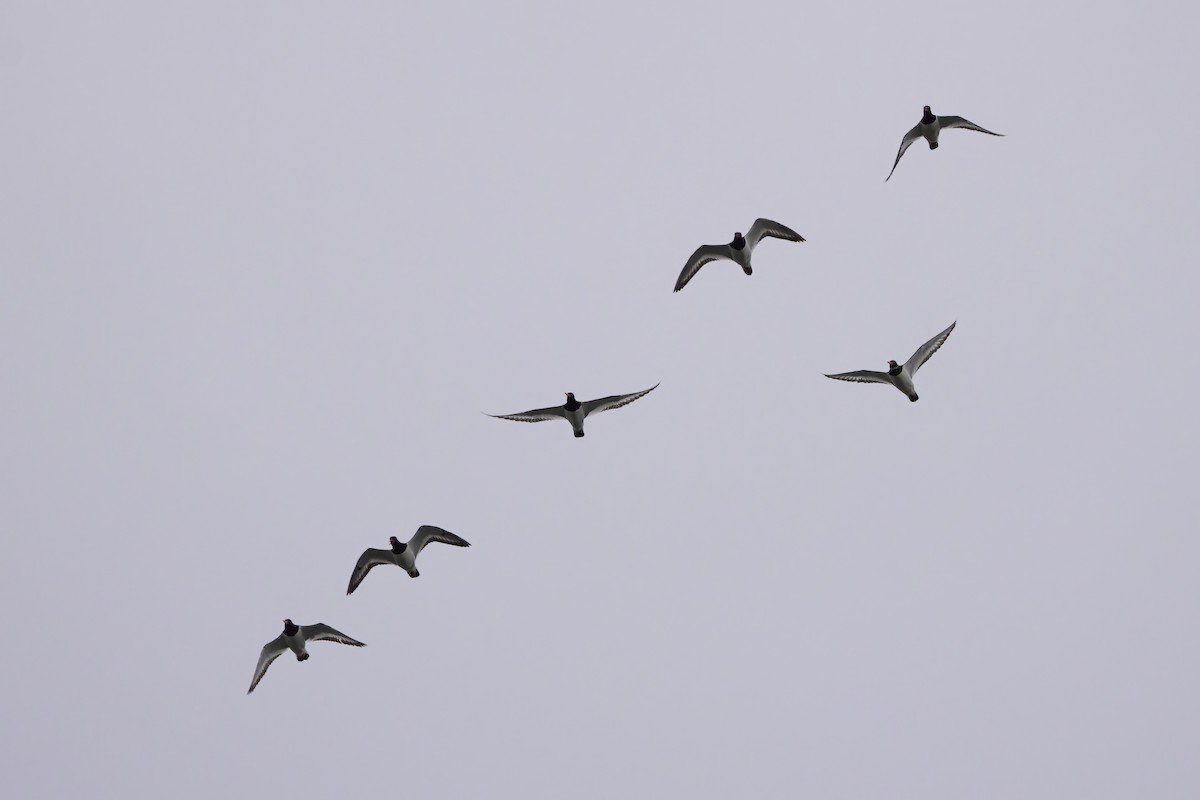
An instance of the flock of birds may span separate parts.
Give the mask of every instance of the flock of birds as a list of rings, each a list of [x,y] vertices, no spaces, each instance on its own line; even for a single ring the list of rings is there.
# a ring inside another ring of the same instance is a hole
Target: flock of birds
[[[747,275],[752,274],[751,256],[756,246],[767,236],[800,243],[806,240],[788,226],[760,217],[750,227],[745,236],[737,231],[729,244],[700,246],[687,261],[676,282],[674,292],[682,290],[705,264],[724,259],[739,265]],[[390,564],[400,567],[412,578],[420,577],[415,561],[426,545],[435,542],[461,547],[471,546],[462,537],[436,526],[422,525],[406,543],[390,536],[390,549],[367,548],[356,562],[347,587],[347,595],[352,594],[375,565]],[[285,618],[283,632],[262,648],[248,692],[253,692],[274,660],[290,650],[300,662],[310,658],[305,645],[310,641],[333,641],[359,648],[365,644],[323,623],[298,625]],[[657,384],[647,390],[580,402],[568,391],[565,404],[513,414],[488,416],[520,422],[538,422],[561,418],[570,423],[575,437],[584,437],[584,420],[591,414],[623,407],[643,397],[657,388]],[[862,370],[825,375],[839,381],[891,384],[914,402],[918,399],[913,380],[918,370],[946,341],[955,327],[955,322],[920,346],[903,365],[891,360],[887,371]],[[940,131],[950,128],[963,128],[995,136],[1002,136],[957,116],[935,116],[929,106],[924,106],[922,119],[904,136],[891,171],[885,181],[890,180],[901,158],[912,144],[924,137],[932,151],[938,148]]]

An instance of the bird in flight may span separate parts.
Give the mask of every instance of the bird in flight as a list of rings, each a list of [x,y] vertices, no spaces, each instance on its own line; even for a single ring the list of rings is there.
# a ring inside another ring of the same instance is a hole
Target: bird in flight
[[[262,679],[271,663],[289,649],[296,655],[297,660],[303,662],[311,656],[306,649],[306,642],[327,640],[362,648],[365,644],[346,635],[323,623],[302,626],[294,624],[291,619],[285,619],[283,633],[263,647],[247,694],[251,693]]]
[[[584,419],[591,414],[619,408],[634,402],[657,388],[658,384],[646,390],[628,394],[610,396],[582,402],[578,401],[572,392],[565,393],[567,399],[563,405],[531,410],[521,413],[501,415],[487,415],[497,418],[525,422],[540,422],[559,418],[564,419],[571,424],[575,437],[579,438],[585,436],[583,428]]]
[[[741,232],[736,232],[732,241],[728,244],[700,246],[687,261],[676,282],[674,292],[680,291],[704,265],[715,260],[728,259],[741,266],[746,275],[752,275],[751,256],[754,249],[764,237],[778,238],[790,241],[801,242],[807,241],[792,229],[777,222],[759,217],[750,227],[745,237]]]
[[[919,123],[910,130],[904,137],[901,144],[892,169],[885,181],[889,181],[900,159],[911,145],[923,137],[928,141],[930,150],[938,149],[939,144],[939,134],[941,130],[951,128],[963,128],[995,136],[1004,136],[986,129],[958,116],[937,116],[932,113],[930,106],[926,105],[923,110],[923,115]]]
[[[382,564],[393,564],[405,570],[412,579],[420,576],[415,564],[416,558],[429,542],[438,542],[460,547],[470,547],[470,543],[455,534],[436,526],[421,525],[408,542],[402,542],[393,535],[389,540],[391,546],[388,550],[371,548],[366,549],[356,563],[348,585],[347,595],[352,594],[374,566]]]
[[[922,365],[942,346],[956,326],[956,321],[947,328],[919,347],[902,366],[893,360],[889,361],[889,370],[885,372],[865,370],[836,374],[827,374],[826,377],[845,381],[871,383],[880,383],[892,385],[907,396],[913,403],[919,399],[913,383],[913,378]]]

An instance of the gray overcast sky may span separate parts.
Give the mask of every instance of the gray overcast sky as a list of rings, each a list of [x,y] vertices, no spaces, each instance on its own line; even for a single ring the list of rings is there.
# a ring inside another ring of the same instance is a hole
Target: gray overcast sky
[[[1195,11],[1185,4],[1005,3],[518,3],[6,3],[0,9],[0,487],[0,599],[11,628],[0,667],[0,781],[11,797],[834,798],[1194,798],[1200,795],[1200,660],[1195,493],[1197,122]],[[418,580],[380,568],[349,598],[343,591],[357,555],[428,522],[454,530],[475,546],[426,550]],[[731,264],[710,264],[677,296],[670,288],[696,245],[726,241],[760,215],[781,221],[810,240],[762,244],[749,279]],[[313,645],[310,662],[281,657],[252,696],[244,695],[259,651],[285,618],[331,624],[370,646]],[[955,319],[957,330],[917,377],[921,400],[821,376],[900,360]],[[519,425],[482,416],[648,388],[662,387],[630,407],[592,418],[581,441],[563,424]],[[937,153],[918,142],[884,184],[898,145],[926,103],[1007,136],[948,131]]]

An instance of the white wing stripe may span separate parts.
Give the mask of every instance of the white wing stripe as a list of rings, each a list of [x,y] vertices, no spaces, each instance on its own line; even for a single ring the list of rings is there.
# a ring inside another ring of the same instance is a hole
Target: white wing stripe
[[[956,326],[956,320],[951,325],[918,348],[904,365],[910,376],[915,375],[922,365],[942,346]]]
[[[597,413],[622,407],[629,404],[646,395],[657,388],[659,383],[649,389],[625,395],[612,396],[589,401],[582,404],[583,413],[585,418],[590,414]]]
[[[828,378],[852,382],[893,384],[891,378],[885,373],[867,370],[860,370],[852,372],[836,374],[825,374]]]
[[[552,420],[558,418],[566,418],[565,409],[560,406],[532,410],[524,412],[502,415],[487,415],[496,418],[531,423]]]

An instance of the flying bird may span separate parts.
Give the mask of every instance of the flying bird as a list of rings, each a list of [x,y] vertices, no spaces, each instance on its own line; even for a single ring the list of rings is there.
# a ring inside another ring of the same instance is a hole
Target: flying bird
[[[889,361],[889,370],[885,372],[866,370],[837,374],[826,374],[828,378],[854,382],[890,384],[906,395],[913,403],[919,399],[913,383],[913,378],[922,365],[942,346],[956,326],[955,322],[917,349],[902,367],[893,360]]]
[[[706,263],[721,259],[728,259],[741,266],[746,275],[752,275],[751,257],[753,250],[764,237],[771,237],[798,242],[807,241],[792,229],[777,222],[760,217],[750,227],[745,238],[741,232],[736,232],[732,241],[728,244],[700,246],[687,261],[676,282],[674,292],[679,292]]]
[[[248,693],[252,693],[273,661],[285,652],[291,650],[301,662],[307,660],[310,656],[306,649],[306,642],[326,640],[363,648],[364,644],[322,623],[302,626],[298,626],[289,619],[285,619],[282,634],[264,646],[261,652]]]
[[[629,404],[653,391],[659,383],[649,389],[629,394],[611,396],[583,402],[578,401],[572,392],[565,393],[567,399],[564,405],[532,410],[521,413],[502,415],[487,415],[497,418],[525,422],[538,422],[561,418],[567,420],[571,425],[576,439],[584,436],[583,424],[585,418],[591,414],[618,408]]]
[[[931,107],[927,105],[923,107],[924,113],[919,123],[904,136],[892,169],[885,181],[890,179],[900,159],[911,145],[923,136],[928,141],[930,150],[938,149],[939,144],[938,139],[940,131],[949,128],[963,128],[995,136],[1004,136],[981,127],[959,116],[935,116],[931,111]]]
[[[393,564],[405,570],[412,579],[420,576],[415,564],[416,558],[429,542],[438,542],[460,547],[470,547],[470,543],[455,534],[438,527],[429,525],[421,525],[408,542],[401,542],[394,535],[389,538],[391,549],[387,550],[371,548],[366,549],[358,560],[351,575],[347,590],[347,595],[353,593],[374,566],[384,564]]]

